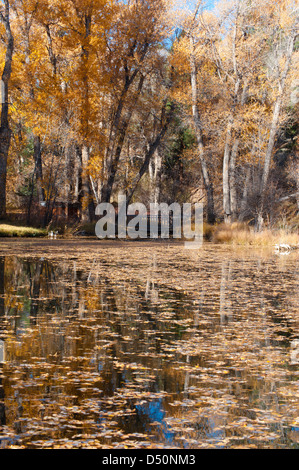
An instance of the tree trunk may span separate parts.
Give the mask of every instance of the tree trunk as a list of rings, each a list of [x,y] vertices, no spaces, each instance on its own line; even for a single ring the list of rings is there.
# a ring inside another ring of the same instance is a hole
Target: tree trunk
[[[38,199],[39,204],[41,204],[45,199],[44,191],[43,186],[43,180],[42,161],[41,146],[40,137],[35,135],[34,140],[34,156],[36,171],[36,180]]]
[[[11,132],[9,128],[1,126],[0,131],[0,219],[5,218],[6,214],[6,192],[7,170],[7,160],[10,144],[11,136]]]
[[[78,166],[76,160],[76,155],[75,146],[73,141],[69,139],[65,145],[64,154],[64,174],[63,189],[64,211],[64,215],[66,222],[69,217],[69,204],[72,198],[72,193],[75,194],[76,180],[76,175],[78,171]]]
[[[238,207],[237,201],[236,178],[236,162],[238,151],[239,145],[239,141],[238,137],[235,141],[231,151],[230,166],[229,170],[230,174],[230,178],[229,182],[230,188],[230,202],[231,216],[231,220],[234,221],[237,219],[237,211]]]
[[[251,168],[249,165],[246,172],[246,174],[243,193],[240,207],[240,211],[238,220],[241,222],[244,220],[247,206],[248,200],[248,193],[249,185],[251,174]]]
[[[2,76],[2,88],[3,90],[1,116],[0,137],[0,219],[6,217],[6,190],[7,168],[7,161],[11,138],[11,132],[8,121],[9,97],[8,98],[9,81],[11,76],[12,64],[12,59],[14,47],[14,41],[10,26],[9,0],[4,0],[5,9],[4,13],[0,12],[0,21],[4,24],[6,33],[7,42],[4,68]]]
[[[162,159],[158,149],[155,154],[154,158],[152,162],[149,166],[150,188],[150,192],[151,202],[155,203],[159,203],[160,195],[161,172],[162,160]]]
[[[124,125],[120,132],[115,153],[111,158],[110,164],[108,166],[108,175],[106,184],[103,185],[102,191],[101,202],[110,202],[111,197],[113,189],[114,183],[118,168],[118,166],[124,142],[129,121],[127,121]]]
[[[131,78],[126,80],[124,88],[117,110],[110,135],[110,146],[108,147],[106,160],[107,164],[107,182],[102,186],[101,202],[109,202],[112,194],[115,179],[117,172],[122,149],[135,106],[144,84],[145,76],[141,75],[139,81],[136,93],[126,116],[121,121],[121,116],[125,102],[125,98],[131,85],[137,74],[134,73]]]
[[[230,189],[229,173],[230,165],[230,160],[231,142],[231,138],[232,118],[230,118],[227,128],[226,136],[226,140],[223,161],[223,202],[224,218],[224,222],[228,224],[231,223],[231,212]]]
[[[34,192],[34,181],[36,177],[36,184],[38,199],[39,208],[41,208],[41,203],[45,202],[45,194],[43,186],[42,165],[41,149],[40,136],[34,136],[34,151],[33,155],[34,161],[34,169],[31,181],[31,191],[29,200],[28,204],[27,217],[27,224],[30,225],[31,213],[31,208],[33,200]]]
[[[82,183],[81,188],[81,221],[85,223],[90,221],[89,207],[90,201],[90,197],[89,182],[88,172],[87,168],[89,159],[89,149],[85,143],[82,147],[81,157],[82,159],[82,172],[81,179]]]
[[[172,104],[170,109],[167,114],[167,117],[164,124],[154,139],[150,144],[147,151],[142,165],[138,173],[134,179],[131,188],[128,192],[127,199],[127,206],[129,205],[135,191],[141,179],[145,173],[148,169],[151,159],[159,147],[163,138],[164,137],[173,118],[175,106],[176,105]],[[164,108],[162,111],[162,117],[164,113],[167,104],[166,100],[164,104]]]
[[[0,318],[5,316],[5,270],[5,257],[0,257]]]

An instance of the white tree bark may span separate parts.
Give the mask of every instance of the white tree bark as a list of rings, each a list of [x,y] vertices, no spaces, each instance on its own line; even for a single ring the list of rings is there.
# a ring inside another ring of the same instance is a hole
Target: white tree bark
[[[286,60],[279,82],[279,86],[278,95],[275,102],[270,130],[270,132],[265,158],[261,184],[260,195],[260,203],[258,211],[257,226],[257,230],[260,231],[263,225],[263,215],[266,193],[267,186],[270,170],[271,160],[275,143],[275,140],[278,128],[281,109],[285,89],[286,81],[289,72],[293,54],[296,35],[294,31],[290,37],[288,47],[286,53]]]

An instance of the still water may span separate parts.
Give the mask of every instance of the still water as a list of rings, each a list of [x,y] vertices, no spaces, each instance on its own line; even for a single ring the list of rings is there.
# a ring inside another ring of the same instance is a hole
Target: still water
[[[277,255],[271,250],[238,249],[208,244],[199,250],[186,250],[182,245],[160,242],[106,242],[82,240],[22,241],[0,241],[0,448],[179,448],[183,449],[218,448],[299,448],[299,398],[298,379],[299,345],[298,290],[298,251],[287,256]]]

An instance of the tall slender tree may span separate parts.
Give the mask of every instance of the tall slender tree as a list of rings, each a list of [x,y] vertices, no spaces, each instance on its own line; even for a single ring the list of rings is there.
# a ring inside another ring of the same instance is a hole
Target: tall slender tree
[[[1,114],[0,137],[0,219],[6,216],[6,191],[7,169],[7,161],[11,138],[11,130],[9,120],[9,85],[12,69],[12,63],[14,48],[14,39],[11,28],[10,9],[10,4],[9,0],[4,0],[4,4],[0,11],[0,18],[5,30],[5,46],[6,50],[4,66],[2,74],[2,101]]]

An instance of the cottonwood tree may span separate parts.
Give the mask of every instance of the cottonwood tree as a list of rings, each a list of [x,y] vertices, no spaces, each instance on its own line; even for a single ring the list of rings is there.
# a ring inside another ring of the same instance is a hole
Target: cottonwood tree
[[[102,97],[107,88],[107,80],[103,73],[103,63],[106,51],[105,35],[110,28],[111,6],[106,0],[88,1],[64,0],[57,8],[58,27],[55,32],[60,39],[55,38],[68,58],[63,68],[59,78],[62,92],[61,99],[62,108],[66,100],[72,104],[72,108],[68,123],[71,130],[76,137],[76,146],[79,156],[81,169],[80,173],[81,183],[81,221],[89,221],[93,214],[92,203],[93,198],[90,177],[88,170],[89,159],[92,153],[92,148],[97,148],[96,141],[100,139],[101,129],[99,125],[102,119],[100,115]],[[49,52],[51,52],[50,46],[53,39],[49,27],[47,33],[49,41]]]
[[[14,85],[18,84],[21,96],[18,97],[23,104],[25,100],[28,106],[27,125],[29,124],[30,114],[34,115],[33,110],[36,104],[37,95],[39,95],[37,84],[39,77],[39,68],[37,65],[41,45],[37,38],[42,33],[36,22],[37,11],[41,6],[40,0],[22,0],[12,0],[11,7],[14,14],[14,23],[16,50],[16,60],[17,76],[14,76]],[[33,142],[33,152],[34,168],[31,183],[31,192],[28,205],[27,218],[27,223],[30,224],[31,208],[35,180],[37,192],[39,209],[41,208],[45,199],[45,194],[43,180],[42,155],[42,147],[41,138],[39,132],[41,130],[37,123],[32,122],[32,128],[30,132],[30,137]],[[17,108],[20,110],[21,106]]]
[[[296,38],[298,38],[298,27],[299,23],[298,16],[298,7],[294,1],[286,0],[281,2],[280,8],[277,10],[275,2],[268,5],[273,33],[272,33],[270,50],[267,59],[268,75],[271,82],[273,97],[273,107],[271,123],[269,130],[269,136],[265,156],[260,191],[260,202],[258,210],[257,229],[261,231],[263,224],[264,208],[271,163],[276,138],[280,123],[281,113],[284,102],[290,99],[290,92],[286,90],[288,77],[292,71],[292,60],[294,55],[295,49]],[[298,66],[298,58],[296,62]]]
[[[224,4],[220,16],[214,16],[200,15],[199,20],[200,31],[206,39],[206,53],[212,60],[217,74],[217,78],[223,99],[222,104],[226,107],[217,111],[221,113],[224,126],[220,133],[223,148],[222,181],[224,222],[229,223],[237,219],[238,212],[238,197],[236,183],[237,176],[236,171],[236,166],[242,143],[242,138],[248,138],[248,123],[259,110],[256,106],[251,109],[251,102],[256,99],[253,95],[252,87],[258,78],[263,66],[263,55],[265,51],[265,34],[255,34],[253,25],[257,26],[255,5],[244,0],[238,0],[229,4]],[[243,143],[243,149],[247,146]]]
[[[14,1],[15,21],[20,39],[18,45],[19,62],[15,79],[17,87],[21,92],[15,103],[18,110],[23,116],[23,120],[34,135],[34,155],[37,190],[44,191],[46,202],[45,224],[49,221],[57,198],[64,201],[65,212],[67,217],[68,203],[72,195],[81,201],[81,220],[89,220],[92,198],[88,170],[88,163],[92,146],[95,150],[102,132],[100,128],[102,103],[101,97],[105,94],[108,79],[103,78],[103,60],[106,49],[103,32],[109,29],[112,12],[111,4],[104,1],[92,2],[79,2],[68,0],[61,2],[52,1],[43,2],[43,8],[38,8],[38,2],[29,1]],[[43,149],[44,174],[42,178],[41,153]]]
[[[207,160],[204,143],[204,131],[201,117],[199,109],[198,76],[198,72],[197,49],[198,45],[196,35],[198,23],[198,15],[201,2],[200,0],[196,5],[195,13],[185,21],[184,28],[184,33],[182,36],[174,46],[174,52],[179,54],[179,61],[187,62],[189,70],[191,87],[190,94],[191,94],[190,99],[192,110],[193,123],[195,131],[199,158],[201,165],[201,169],[203,182],[206,193],[207,203],[207,218],[209,223],[215,223],[214,193],[213,184],[208,165]]]
[[[295,23],[294,8],[291,2],[283,1],[276,12],[276,3],[249,2],[245,0],[237,0],[229,3],[220,2],[218,13],[201,11],[199,2],[195,11],[184,23],[184,30],[175,47],[175,53],[189,61],[190,69],[184,72],[190,74],[191,88],[187,89],[185,78],[180,83],[188,91],[189,103],[192,110],[200,153],[211,154],[207,140],[207,135],[213,135],[214,147],[214,166],[219,167],[218,155],[222,152],[222,196],[224,221],[229,223],[237,219],[238,215],[245,210],[248,198],[248,185],[253,183],[253,174],[251,170],[259,159],[259,166],[264,158],[263,170],[260,174],[261,184],[257,183],[256,188],[261,200],[259,212],[263,206],[263,200],[266,193],[271,157],[273,153],[276,133],[282,121],[282,104],[287,102],[287,77],[290,73],[295,39]],[[269,73],[269,59],[275,51],[280,51],[275,62],[275,73]],[[242,178],[244,190],[242,195]]]
[[[102,187],[101,199],[104,203],[110,201],[123,148],[130,123],[143,91],[146,77],[150,72],[153,57],[160,46],[168,31],[166,21],[168,6],[164,0],[143,1],[137,0],[122,6],[111,33],[107,39],[107,46],[108,54],[106,60],[107,71],[111,74],[113,89],[111,95],[111,121],[108,132],[108,142],[105,153],[105,181]]]
[[[261,229],[261,220],[269,175],[270,164],[275,142],[275,137],[279,127],[283,101],[286,100],[286,81],[290,68],[296,32],[294,12],[292,2],[282,1],[278,9],[276,3],[251,2],[238,0],[230,11],[225,10],[224,19],[224,25],[228,19],[231,26],[225,39],[218,42],[218,47],[212,37],[212,48],[219,73],[226,77],[228,82],[231,86],[231,102],[225,139],[223,163],[223,200],[224,218],[227,223],[237,218],[237,206],[235,182],[236,161],[241,141],[241,136],[248,141],[243,143],[243,149],[252,138],[246,131],[251,125],[251,132],[255,129],[252,125],[258,115],[262,115],[267,131],[265,138],[267,142],[257,146],[265,148],[263,169],[260,190],[260,204],[258,208],[258,228]],[[273,82],[273,73],[269,72],[269,58],[275,53],[274,65],[276,77]],[[260,129],[256,129],[257,136],[252,140],[256,142],[260,140]],[[273,111],[269,111],[269,102],[272,102]],[[282,49],[285,58],[282,62]],[[265,77],[265,67],[268,71]],[[230,54],[232,59],[227,60]],[[256,86],[257,82],[261,89]],[[266,102],[268,109],[264,106]]]

